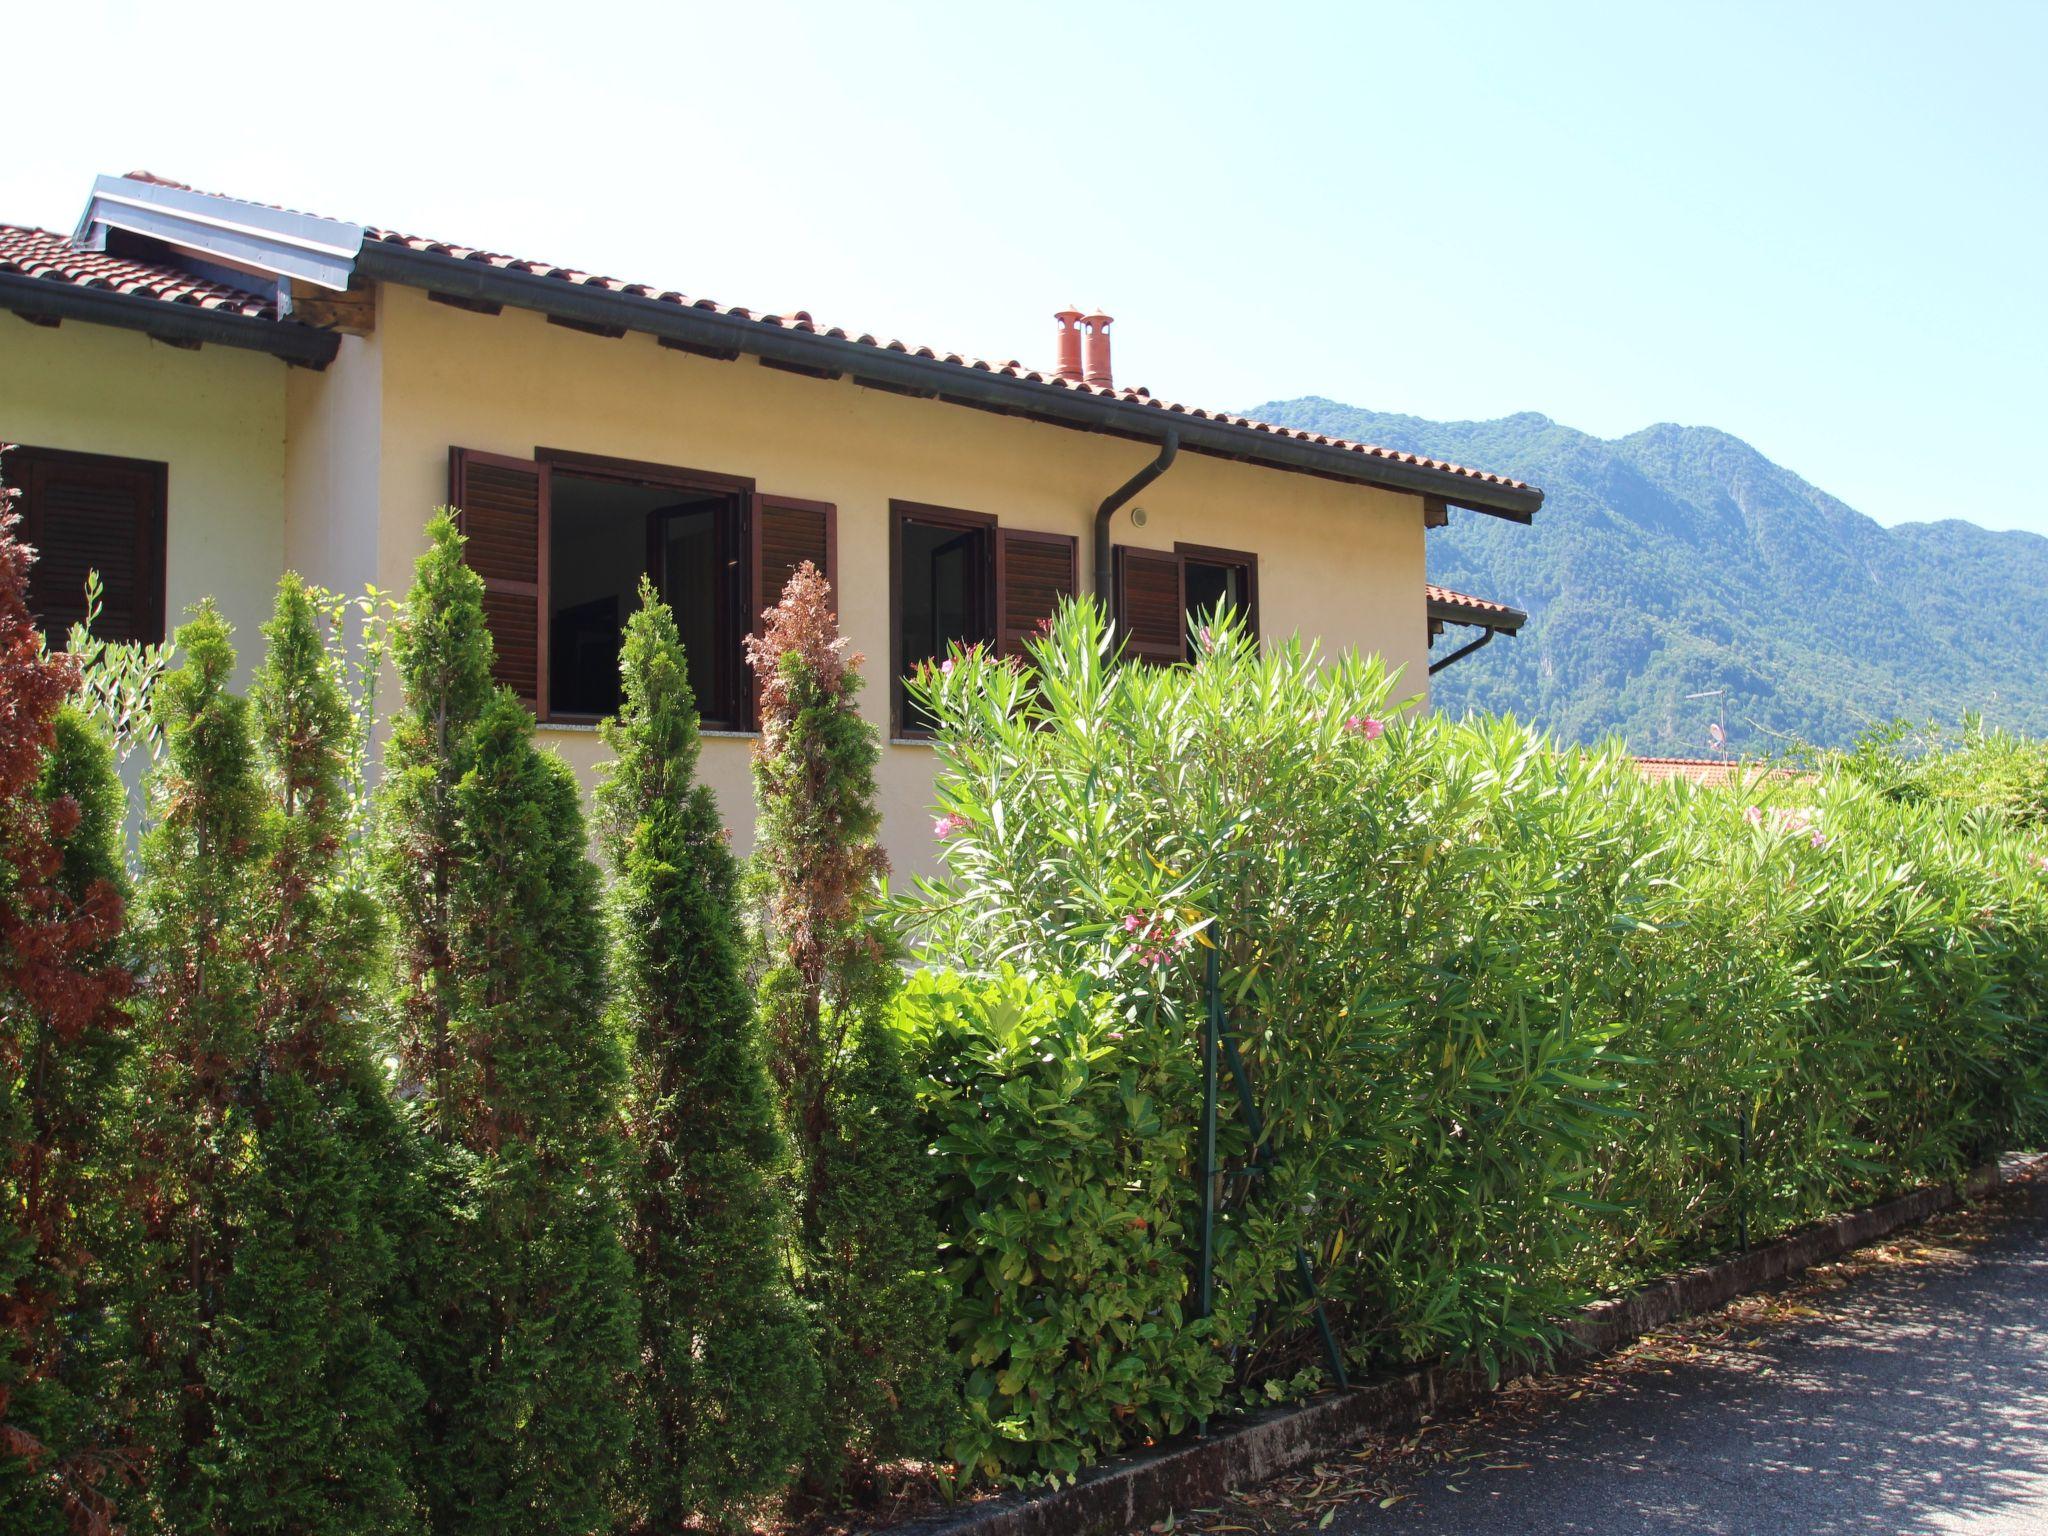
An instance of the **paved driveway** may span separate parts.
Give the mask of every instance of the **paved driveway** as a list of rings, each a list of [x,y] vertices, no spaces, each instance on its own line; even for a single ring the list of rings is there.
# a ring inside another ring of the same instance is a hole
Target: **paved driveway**
[[[1624,1373],[1613,1390],[1562,1403],[1516,1423],[1474,1431],[1457,1462],[1416,1476],[1389,1510],[1368,1499],[1339,1508],[1327,1525],[1299,1529],[1378,1536],[1634,1536],[1638,1533],[1696,1533],[1700,1536],[1915,1536],[1919,1533],[2048,1533],[2048,1217],[2036,1188],[2034,1211],[1998,1226],[1988,1240],[1950,1262],[1865,1274],[1826,1299],[1818,1316],[1707,1344],[1692,1356]]]

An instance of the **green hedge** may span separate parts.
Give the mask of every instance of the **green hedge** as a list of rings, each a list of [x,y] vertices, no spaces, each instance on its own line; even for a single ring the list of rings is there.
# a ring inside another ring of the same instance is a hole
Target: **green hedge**
[[[1935,794],[1900,797],[1858,763],[1832,759],[1810,774],[1754,772],[1733,790],[1647,782],[1619,750],[1566,750],[1512,721],[1410,715],[1377,664],[1256,646],[1225,623],[1205,632],[1191,668],[1115,666],[1099,621],[1086,605],[1064,614],[1022,667],[965,654],[916,685],[940,725],[939,835],[948,875],[902,909],[930,960],[975,973],[1003,964],[1064,982],[1020,1019],[1014,983],[921,982],[899,1015],[927,1052],[932,1109],[954,1181],[945,1204],[963,1283],[955,1334],[989,1415],[978,1452],[1013,1474],[1056,1472],[1315,1364],[1319,1353],[1288,1275],[1296,1243],[1306,1248],[1354,1366],[1464,1352],[1493,1367],[1546,1349],[1562,1309],[1632,1278],[1966,1166],[2044,1129],[2043,993],[2048,981],[2048,856],[2015,817]],[[1189,1221],[1203,963],[1211,949],[1266,1126],[1271,1169],[1251,1177],[1252,1151],[1226,1086],[1221,1294],[1213,1323],[1189,1318],[1190,1241],[1170,1243],[1145,1281],[1152,1333],[1131,1376],[1090,1376],[1075,1309],[1115,1268],[1092,1248],[1045,1263],[1045,1225],[1016,1214],[1111,1189],[1164,1225]],[[1139,1071],[1162,1122],[1155,1133],[1099,1139],[1119,1122],[1070,1064],[1097,1019],[1122,1031],[1102,1073]]]

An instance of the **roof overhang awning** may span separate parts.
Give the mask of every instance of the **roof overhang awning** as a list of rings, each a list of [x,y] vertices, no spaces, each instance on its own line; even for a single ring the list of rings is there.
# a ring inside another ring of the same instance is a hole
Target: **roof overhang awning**
[[[1480,631],[1476,638],[1446,655],[1430,662],[1428,670],[1432,676],[1486,646],[1498,635],[1515,636],[1527,621],[1527,613],[1502,603],[1431,585],[1426,590],[1429,639],[1434,642],[1448,625],[1475,627]]]

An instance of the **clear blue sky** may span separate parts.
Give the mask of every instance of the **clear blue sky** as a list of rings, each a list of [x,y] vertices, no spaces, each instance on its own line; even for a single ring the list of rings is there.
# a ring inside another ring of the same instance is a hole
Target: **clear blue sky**
[[[420,0],[317,8],[18,5],[9,19],[0,100],[0,218],[70,228],[95,173],[145,167],[203,187],[536,256],[761,308],[806,307],[824,320],[989,356],[1050,360],[1050,311],[1069,300],[1115,313],[1119,378],[1197,404],[1235,407],[1305,393],[1435,417],[1491,417],[1529,408],[1605,436],[1666,419],[1725,428],[1882,521],[1958,516],[2048,533],[2048,85],[2048,4],[1073,5],[507,4],[463,8]]]

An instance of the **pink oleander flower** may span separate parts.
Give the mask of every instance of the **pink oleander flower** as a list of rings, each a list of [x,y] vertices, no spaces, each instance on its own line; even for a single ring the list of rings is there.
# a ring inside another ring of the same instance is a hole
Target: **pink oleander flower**
[[[955,664],[953,659],[949,657],[942,662],[939,669],[941,675],[945,677],[951,677],[955,669]]]
[[[935,819],[933,823],[933,836],[940,840],[947,840],[968,829],[972,824],[964,815],[949,813]]]
[[[1136,933],[1142,930],[1146,925],[1146,919],[1142,914],[1136,913],[1126,914],[1123,923],[1124,931],[1128,933]]]
[[[1385,730],[1385,722],[1371,716],[1351,716],[1345,720],[1343,728],[1346,733],[1361,736],[1368,741],[1375,740],[1382,736]]]
[[[1816,849],[1825,849],[1831,840],[1816,828],[1811,834],[1810,838],[1811,846]]]
[[[1761,826],[1765,818],[1762,809],[1753,805],[1746,808],[1744,812],[1744,818],[1748,825],[1755,827]]]
[[[2048,854],[2036,854],[2034,860],[2037,869],[2044,874],[2048,874]]]

